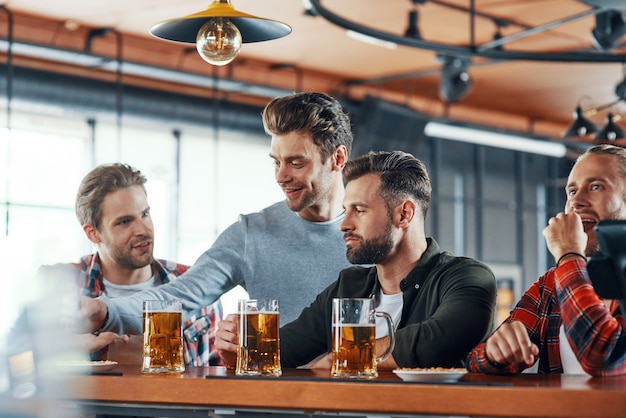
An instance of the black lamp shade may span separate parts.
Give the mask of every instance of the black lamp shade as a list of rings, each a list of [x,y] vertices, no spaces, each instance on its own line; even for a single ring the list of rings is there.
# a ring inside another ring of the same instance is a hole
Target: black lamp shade
[[[617,46],[620,40],[626,33],[626,23],[625,23],[621,12],[617,10],[607,10],[596,15],[596,26],[592,31],[592,41],[595,47],[599,50],[608,50]]]
[[[421,36],[418,24],[418,10],[411,10],[409,13],[408,25],[405,31],[405,36],[416,39],[422,39]]]
[[[613,114],[609,113],[607,117],[607,123],[603,129],[596,134],[595,139],[597,140],[606,141],[610,141],[621,138],[625,138],[624,132],[613,120]]]
[[[577,106],[576,111],[575,119],[568,129],[563,135],[563,137],[583,137],[590,134],[597,132],[598,128],[594,124],[584,117],[582,109],[580,106]]]
[[[286,24],[279,22],[270,20],[255,18],[229,18],[241,33],[243,43],[249,43],[265,41],[276,39],[287,35],[291,32],[291,28]],[[208,18],[196,18],[190,19],[171,20],[159,23],[151,28],[150,33],[157,37],[173,41],[188,43],[196,43],[196,38],[199,30],[208,20]]]
[[[235,10],[229,2],[215,1],[206,10],[183,17],[165,20],[154,25],[150,30],[151,34],[160,38],[173,41],[195,44],[198,32],[205,23],[211,19],[219,17],[228,18],[237,28],[241,34],[243,43],[251,43],[271,40],[286,36],[292,31],[290,26],[282,22],[258,17]]]
[[[463,59],[455,57],[443,57],[444,65],[441,72],[440,87],[439,92],[442,99],[449,103],[453,103],[456,102],[468,94],[473,85],[471,78],[467,70],[469,63]]]

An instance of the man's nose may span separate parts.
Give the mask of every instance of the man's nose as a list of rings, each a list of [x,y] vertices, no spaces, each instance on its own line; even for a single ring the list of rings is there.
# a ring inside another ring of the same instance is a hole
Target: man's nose
[[[588,203],[586,192],[582,191],[578,191],[575,195],[571,196],[568,202],[568,206],[571,210],[575,210],[586,206]]]
[[[348,214],[347,213],[341,223],[339,227],[341,232],[347,232],[353,229],[351,222],[350,222]]]
[[[283,183],[288,182],[291,178],[291,176],[288,168],[286,164],[284,164],[277,167],[276,168],[275,173],[276,179],[278,183]]]
[[[140,222],[136,223],[136,228],[135,233],[138,235],[149,235],[149,234],[152,230],[152,223],[150,219],[142,219]]]

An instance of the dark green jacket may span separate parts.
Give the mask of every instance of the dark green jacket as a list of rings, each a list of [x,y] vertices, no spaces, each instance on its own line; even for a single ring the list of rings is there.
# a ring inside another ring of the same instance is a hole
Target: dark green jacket
[[[447,252],[442,252],[434,239],[428,237],[428,247],[418,264],[400,284],[403,295],[403,308],[400,322],[397,327],[395,348],[392,355],[399,367],[461,367],[468,352],[485,338],[492,329],[496,296],[496,282],[492,271],[484,264],[468,257],[456,257]],[[290,368],[300,366],[331,350],[331,323],[332,299],[339,297],[377,297],[380,289],[376,267],[355,267],[342,270],[338,279],[317,296],[313,303],[302,311],[298,318],[280,329],[281,362],[283,367]]]

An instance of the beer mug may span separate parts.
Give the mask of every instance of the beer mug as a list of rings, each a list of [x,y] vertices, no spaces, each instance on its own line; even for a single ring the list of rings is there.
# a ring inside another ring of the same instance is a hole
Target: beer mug
[[[273,299],[238,300],[238,313],[239,317],[238,328],[238,338],[237,361],[235,374],[239,376],[281,376],[282,372],[280,363],[279,342],[279,314],[278,301]]]
[[[166,373],[171,372],[182,373],[185,369],[183,353],[182,326],[182,303],[178,300],[148,300],[143,302],[143,340],[142,373]]]
[[[386,312],[374,312],[374,299],[364,298],[334,298],[332,312],[332,357],[331,376],[342,378],[374,378],[378,376],[377,363],[384,360],[390,355],[395,343],[394,326],[391,318]],[[389,347],[379,357],[375,351],[376,343],[376,316],[385,318],[389,331]]]

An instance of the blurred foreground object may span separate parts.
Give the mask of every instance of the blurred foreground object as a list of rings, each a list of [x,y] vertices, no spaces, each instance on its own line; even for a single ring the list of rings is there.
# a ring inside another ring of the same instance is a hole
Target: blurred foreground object
[[[37,277],[29,287],[34,293],[29,302],[24,303],[20,308],[18,317],[5,335],[0,335],[0,417],[79,417],[78,412],[60,403],[71,386],[72,374],[65,374],[57,366],[57,362],[68,359],[87,359],[87,356],[76,349],[74,336],[62,323],[64,316],[60,313],[69,306],[73,306],[77,316],[79,304],[78,294],[72,286],[64,286],[62,282],[50,277]]]
[[[600,252],[590,259],[587,267],[591,281],[596,292],[600,297],[607,299],[618,299],[622,315],[626,316],[626,220],[606,220],[598,223],[595,229],[596,234],[600,247]]]

